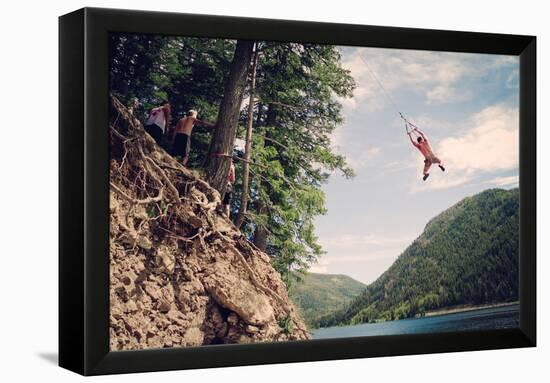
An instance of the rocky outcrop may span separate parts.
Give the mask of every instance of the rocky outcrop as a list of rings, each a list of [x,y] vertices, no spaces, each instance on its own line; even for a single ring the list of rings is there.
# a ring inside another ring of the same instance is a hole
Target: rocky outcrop
[[[146,134],[140,124],[113,96],[111,100],[110,227],[110,350],[123,350],[215,344],[310,339],[306,327],[288,298],[286,288],[279,275],[271,266],[269,257],[251,244],[235,227],[230,220],[216,210],[221,196],[197,174],[181,166]]]

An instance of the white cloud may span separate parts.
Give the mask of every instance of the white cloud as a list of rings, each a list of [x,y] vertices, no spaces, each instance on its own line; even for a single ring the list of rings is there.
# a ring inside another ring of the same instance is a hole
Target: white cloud
[[[426,96],[428,104],[439,104],[448,102],[452,101],[456,102],[461,101],[466,101],[472,97],[472,93],[470,90],[460,91],[452,87],[447,84],[437,85],[432,89],[427,91]]]
[[[331,148],[336,151],[337,151],[338,153],[342,143],[342,128],[335,128],[330,135],[330,140]]]
[[[516,169],[519,163],[519,116],[517,108],[495,105],[484,109],[467,120],[465,129],[460,129],[461,133],[443,139],[435,147],[436,154],[444,163],[448,172],[431,178],[427,182],[420,184],[416,181],[410,191],[442,189],[453,187],[466,183],[481,175]]]
[[[479,55],[462,53],[423,51],[412,51],[372,48],[358,48],[354,53],[346,56],[342,66],[351,71],[357,85],[353,98],[340,100],[344,106],[353,110],[363,103],[368,110],[373,111],[392,106],[392,95],[399,89],[413,92],[422,96],[428,104],[438,104],[465,101],[471,99],[473,95],[471,89],[463,84],[465,79],[479,79],[488,72],[507,66],[517,64],[517,57],[492,55],[484,66],[480,66]],[[381,83],[387,94],[381,88],[377,81]]]
[[[506,81],[506,87],[511,89],[515,89],[519,88],[519,69],[515,68],[510,73]]]
[[[488,181],[488,183],[499,187],[513,187],[518,185],[519,183],[519,176],[517,175],[512,175],[514,176],[497,177],[492,179]]]
[[[355,170],[366,168],[370,164],[372,159],[379,155],[382,149],[378,147],[370,147],[363,151],[358,156],[346,155],[346,158],[349,165]]]
[[[329,273],[329,261],[324,257],[320,259],[319,258],[318,262],[310,267],[309,272],[316,273],[326,274]]]
[[[489,171],[508,170],[517,167],[519,160],[519,116],[517,108],[509,108],[499,105],[485,108],[471,119],[472,127],[462,135],[447,138],[441,141],[438,147],[438,152],[452,168],[458,170]]]
[[[362,251],[365,250],[365,246],[390,246],[401,245],[404,243],[410,242],[414,237],[413,235],[408,235],[396,237],[389,237],[378,234],[369,234],[365,235],[349,234],[344,233],[328,237],[321,238],[320,242],[323,247],[337,248],[342,249],[357,248]]]
[[[415,193],[420,191],[433,190],[439,190],[451,188],[462,185],[473,180],[473,173],[469,171],[462,173],[456,173],[449,176],[450,172],[447,172],[447,174],[435,176],[431,176],[428,181],[424,182],[421,181],[422,174],[419,169],[418,176],[415,180],[411,186],[410,192]]]
[[[346,274],[365,283],[369,283],[373,281],[389,267],[395,260],[412,242],[417,235],[411,233],[402,235],[390,236],[380,233],[368,234],[340,233],[329,236],[321,237],[320,242],[327,254],[323,255],[316,264],[309,270],[317,273]]]

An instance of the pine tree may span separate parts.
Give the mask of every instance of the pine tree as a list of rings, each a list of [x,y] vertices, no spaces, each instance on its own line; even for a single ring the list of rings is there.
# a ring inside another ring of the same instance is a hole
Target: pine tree
[[[304,271],[323,253],[315,235],[313,221],[316,216],[325,213],[324,197],[321,187],[332,171],[341,170],[345,176],[353,176],[353,172],[343,157],[334,153],[331,145],[330,136],[336,127],[342,123],[341,106],[336,97],[350,97],[354,88],[354,83],[349,73],[341,67],[339,51],[335,47],[306,44],[295,44],[265,43],[258,65],[256,89],[258,100],[252,158],[250,192],[251,210],[247,215],[247,221],[243,229],[248,232],[256,246],[272,255],[274,264],[283,275],[287,276],[291,270]]]
[[[205,167],[207,178],[211,186],[219,191],[223,195],[226,188],[230,165],[226,155],[232,155],[234,142],[236,135],[240,109],[242,103],[246,82],[247,72],[250,64],[254,42],[240,39],[237,43],[228,78],[227,78],[222,99],[219,110],[216,126],[211,142],[208,156]]]

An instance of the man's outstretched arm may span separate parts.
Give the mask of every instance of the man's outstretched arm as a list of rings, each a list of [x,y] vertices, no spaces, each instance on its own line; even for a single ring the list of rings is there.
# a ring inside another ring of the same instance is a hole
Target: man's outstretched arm
[[[197,119],[197,121],[201,126],[209,128],[212,128],[216,126],[217,125],[206,121],[200,120]]]
[[[412,145],[416,147],[417,145],[414,141],[412,137],[410,132],[407,132],[407,134],[412,144]]]
[[[417,131],[423,139],[427,141],[427,138],[423,132],[417,128],[415,128],[415,131]]]

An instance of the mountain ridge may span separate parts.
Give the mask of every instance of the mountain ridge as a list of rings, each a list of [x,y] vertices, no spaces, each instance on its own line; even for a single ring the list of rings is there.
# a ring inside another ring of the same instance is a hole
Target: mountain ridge
[[[488,189],[475,195],[465,198],[428,221],[423,231],[379,278],[371,284],[344,309],[320,319],[315,325],[323,327],[335,325],[355,324],[375,321],[401,319],[421,315],[428,310],[438,309],[457,304],[478,304],[515,301],[518,297],[519,189]]]
[[[361,292],[367,286],[345,274],[326,274],[309,272],[304,276],[299,277],[295,275],[295,282],[292,283],[289,292],[289,296],[296,306],[309,327],[324,316],[339,309],[349,302]]]

